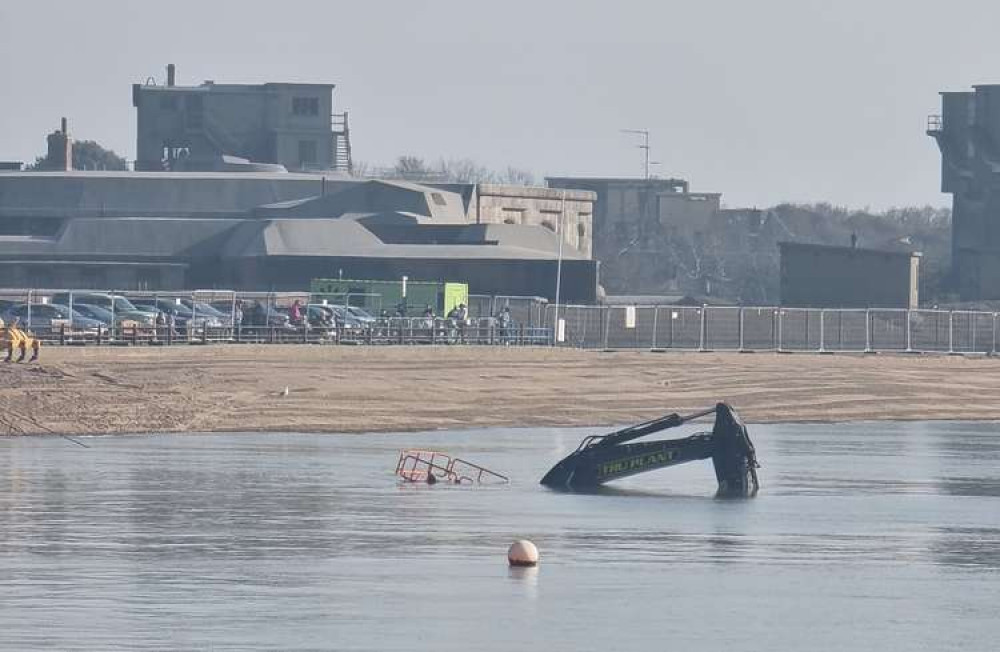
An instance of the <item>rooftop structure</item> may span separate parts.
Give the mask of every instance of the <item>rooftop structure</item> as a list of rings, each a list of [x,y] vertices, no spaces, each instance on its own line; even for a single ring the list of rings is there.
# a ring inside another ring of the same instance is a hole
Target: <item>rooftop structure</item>
[[[198,86],[176,86],[174,66],[169,65],[166,86],[151,84],[133,86],[132,97],[137,113],[137,170],[209,171],[214,170],[331,170],[350,171],[350,145],[346,114],[333,115],[333,84],[269,83],[259,85],[223,84],[207,81]]]

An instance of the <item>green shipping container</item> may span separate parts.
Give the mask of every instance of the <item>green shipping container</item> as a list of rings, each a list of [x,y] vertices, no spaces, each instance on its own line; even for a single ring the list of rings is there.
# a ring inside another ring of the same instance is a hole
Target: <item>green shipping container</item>
[[[314,279],[310,284],[311,302],[358,306],[377,316],[383,309],[394,316],[400,307],[404,307],[406,316],[422,316],[427,306],[431,306],[437,315],[445,315],[454,307],[460,304],[468,304],[468,285],[464,283],[420,281],[406,281],[404,298],[404,281],[357,280],[353,279]]]

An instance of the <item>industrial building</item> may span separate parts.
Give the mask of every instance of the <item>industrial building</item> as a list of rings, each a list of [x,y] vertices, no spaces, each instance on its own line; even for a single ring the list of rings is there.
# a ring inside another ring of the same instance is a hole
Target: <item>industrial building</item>
[[[711,227],[711,221],[720,214],[721,195],[717,193],[695,193],[690,191],[689,183],[682,179],[634,178],[550,177],[546,179],[549,188],[589,190],[596,196],[592,220],[593,257],[601,263],[601,284],[609,293],[684,294],[710,294],[711,289],[709,280],[685,273],[683,254],[697,246],[696,240]]]
[[[780,283],[781,305],[793,307],[828,308],[895,308],[914,309],[918,307],[919,269],[920,253],[888,251],[857,248],[786,242],[779,244],[780,256]]]
[[[941,155],[941,191],[952,194],[952,277],[962,300],[985,300],[1000,299],[1000,182],[1000,85],[977,85],[970,92],[941,92],[942,104],[941,113],[929,117],[927,133],[937,141]]]
[[[302,290],[317,277],[430,280],[467,282],[472,293],[555,297],[557,267],[562,259],[561,297],[566,301],[592,302],[596,295],[597,265],[589,256],[590,243],[574,226],[589,227],[594,197],[590,192],[466,184],[438,187],[394,181],[331,179],[316,175],[266,172],[0,172],[0,287],[101,288],[160,290],[206,288],[249,290]],[[501,219],[505,200],[525,218],[517,224]],[[542,223],[556,210],[560,219],[550,227]]]
[[[133,85],[132,100],[137,112],[137,152],[136,169],[142,171],[208,171],[243,170],[266,171],[351,170],[350,136],[347,113],[333,114],[333,84],[269,83],[259,85],[203,83],[197,86],[177,86],[175,69],[172,64],[167,67],[166,85],[152,83]]]
[[[257,291],[307,289],[314,278],[349,278],[378,280],[451,281],[467,283],[472,293],[555,298],[559,269],[561,300],[588,303],[596,299],[598,265],[591,257],[594,192],[485,184],[426,184],[351,177],[350,144],[346,114],[333,114],[332,84],[218,84],[209,80],[197,86],[178,86],[172,64],[162,86],[150,81],[132,88],[138,126],[136,171],[72,171],[72,141],[66,121],[49,137],[45,171],[19,171],[19,165],[0,172],[0,287],[141,290],[222,289]]]

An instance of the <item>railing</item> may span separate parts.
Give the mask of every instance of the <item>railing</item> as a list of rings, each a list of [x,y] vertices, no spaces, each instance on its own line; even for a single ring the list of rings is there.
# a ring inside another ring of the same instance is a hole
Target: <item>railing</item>
[[[863,353],[886,352],[909,353],[996,354],[998,312],[885,309],[816,309],[773,307],[655,306],[562,306],[560,312],[564,335],[558,346],[607,350],[630,349],[705,351],[756,351],[832,353]],[[547,319],[554,319],[553,306],[546,309]]]
[[[469,296],[469,320],[434,317],[396,317],[348,316],[344,306],[362,298],[366,304],[381,305],[378,295],[311,295],[306,292],[238,292],[219,290],[176,292],[118,292],[0,289],[0,315],[7,321],[19,320],[21,326],[49,345],[159,345],[227,343],[382,345],[558,346],[591,349],[648,349],[656,351],[754,351],[840,353],[898,352],[907,353],[996,354],[998,337],[998,312],[925,309],[828,309],[763,306],[559,306],[562,336],[557,343],[553,335],[555,306],[538,297]],[[117,310],[114,300],[97,319],[78,313],[75,309],[94,311],[93,302],[111,297],[131,299],[139,310],[134,313]],[[294,302],[300,303],[302,318],[293,324]],[[72,320],[52,313],[72,309]],[[336,316],[333,320],[320,318],[323,313]]]
[[[943,131],[944,125],[942,116],[938,114],[933,114],[928,116],[927,121],[927,133],[937,133]]]
[[[132,345],[166,346],[182,344],[328,344],[351,345],[422,345],[533,346],[550,346],[552,338],[550,329],[516,325],[502,326],[494,319],[470,320],[464,323],[446,319],[390,318],[359,326],[345,325],[323,326],[286,324],[282,325],[227,325],[219,327],[190,326],[186,328],[164,325],[145,326],[136,324],[80,328],[71,326],[68,320],[56,324],[28,329],[41,342],[51,345],[95,345],[99,346]]]

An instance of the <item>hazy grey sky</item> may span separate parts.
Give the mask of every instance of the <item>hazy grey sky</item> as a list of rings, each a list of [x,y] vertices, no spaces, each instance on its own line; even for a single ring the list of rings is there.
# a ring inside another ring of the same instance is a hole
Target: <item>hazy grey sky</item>
[[[466,0],[353,1],[173,0],[169,2],[94,0],[0,0],[0,159],[31,160],[44,149],[44,136],[66,115],[76,138],[94,139],[133,159],[135,119],[129,86],[152,76],[162,83],[166,62],[178,64],[178,83],[294,81],[335,82],[335,106],[350,110],[356,159],[387,165],[399,154],[472,159],[497,169],[512,164],[545,175],[639,175],[643,164],[635,138],[619,133],[620,128],[649,128],[657,174],[689,178],[694,190],[723,192],[728,206],[768,205],[783,201],[825,201],[857,207],[948,203],[938,191],[938,152],[924,132],[927,113],[937,112],[939,90],[962,90],[975,83],[1000,82],[1000,2],[957,0],[936,4],[897,0],[804,0],[497,2]]]

